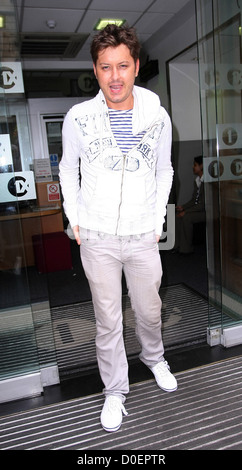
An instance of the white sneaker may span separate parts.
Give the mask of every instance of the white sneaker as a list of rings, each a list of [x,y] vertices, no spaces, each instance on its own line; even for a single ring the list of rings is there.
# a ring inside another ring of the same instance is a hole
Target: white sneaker
[[[124,406],[120,397],[114,395],[110,395],[106,397],[104,405],[101,414],[101,422],[103,429],[109,432],[117,431],[120,427],[122,423],[122,411],[125,415],[129,414],[126,411]]]
[[[157,383],[159,387],[165,391],[170,392],[177,390],[177,382],[174,376],[171,374],[169,365],[168,365],[167,361],[162,361],[150,369],[153,373],[155,377]]]

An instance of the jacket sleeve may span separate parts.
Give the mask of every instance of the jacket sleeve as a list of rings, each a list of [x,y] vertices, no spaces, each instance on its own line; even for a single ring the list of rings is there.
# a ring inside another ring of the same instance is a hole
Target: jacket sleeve
[[[60,183],[64,200],[63,205],[66,215],[69,220],[71,227],[78,225],[78,216],[77,203],[80,190],[80,157],[81,153],[80,144],[72,115],[72,109],[67,114],[63,123],[62,136],[63,152],[61,161],[59,167],[59,173]]]
[[[157,235],[161,235],[162,233],[166,212],[166,209],[172,185],[173,177],[173,168],[171,162],[171,153],[172,131],[171,122],[169,116],[163,108],[164,116],[164,126],[161,133],[159,142],[156,169],[156,226],[155,230]]]

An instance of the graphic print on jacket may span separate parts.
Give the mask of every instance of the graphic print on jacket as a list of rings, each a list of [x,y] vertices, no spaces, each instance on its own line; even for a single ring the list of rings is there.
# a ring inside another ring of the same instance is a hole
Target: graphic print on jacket
[[[162,130],[164,126],[164,122],[159,122],[146,132],[140,133],[139,138],[140,142],[133,148],[138,152],[138,157],[135,158],[129,154],[133,149],[129,151],[125,160],[125,171],[137,171],[140,166],[140,156],[151,169],[155,163],[154,143],[158,142],[160,138]],[[115,153],[120,152],[120,155],[108,155],[104,160],[104,168],[116,171],[123,171],[124,156],[118,147],[114,137],[102,137],[102,134],[100,137],[89,143],[89,147],[84,149],[90,164],[97,158],[102,157],[102,153],[107,149],[115,149]],[[83,136],[88,135],[87,128],[91,135],[98,133],[96,119],[96,114],[91,114],[93,115],[75,118]],[[101,117],[101,121],[103,118],[103,133],[112,131],[108,128],[106,119],[108,119],[108,113],[104,113]]]

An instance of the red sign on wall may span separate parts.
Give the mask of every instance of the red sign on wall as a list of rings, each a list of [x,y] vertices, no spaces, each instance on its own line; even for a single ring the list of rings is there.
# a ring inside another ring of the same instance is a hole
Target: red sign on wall
[[[48,197],[48,201],[56,201],[60,200],[60,193],[59,184],[57,183],[52,183],[47,185]]]

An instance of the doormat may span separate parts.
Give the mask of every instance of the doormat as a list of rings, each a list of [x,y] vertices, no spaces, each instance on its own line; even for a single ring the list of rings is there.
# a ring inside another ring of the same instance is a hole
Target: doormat
[[[36,451],[39,461],[46,462],[46,455],[40,451],[79,451],[81,456],[103,455],[113,455],[113,459],[121,460],[122,455],[129,458],[123,463],[137,463],[131,457],[137,457],[135,453],[124,454],[128,451],[135,451],[143,456],[144,449],[147,454],[151,453],[152,457],[157,457],[157,450],[167,451],[195,451],[190,454],[186,452],[186,462],[190,462],[188,467],[195,468],[197,463],[197,450],[224,451],[242,450],[241,428],[242,416],[242,365],[241,356],[188,370],[175,374],[178,382],[178,390],[174,393],[162,393],[154,379],[139,382],[131,385],[125,406],[128,412],[119,431],[112,433],[105,432],[100,425],[100,415],[104,401],[103,392],[51,404],[12,414],[0,418],[0,450],[10,451],[12,460],[17,458],[13,452],[24,450]],[[65,458],[63,452],[53,454],[49,452],[47,460],[61,466]],[[226,468],[230,465],[231,459],[229,452],[221,453],[216,452],[216,462],[221,454],[221,465]],[[19,459],[32,463],[33,459],[25,454]],[[52,462],[50,455],[54,455]]]
[[[82,371],[92,367],[96,367],[96,358],[95,339],[96,331],[93,305],[90,301],[71,305],[55,307],[51,309],[52,321],[55,343],[57,360],[60,376],[68,374],[72,371]],[[173,286],[165,287],[160,289],[160,294],[162,301],[162,333],[165,350],[206,341],[208,321],[208,304],[207,300],[185,285],[180,284]],[[136,357],[140,352],[140,345],[135,334],[135,324],[134,313],[132,309],[128,295],[122,296],[123,315],[124,339],[127,357]],[[219,319],[219,312],[214,307],[213,317],[217,314]]]

